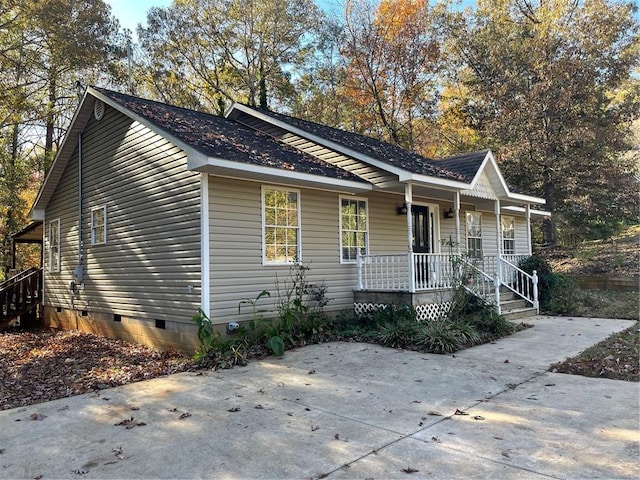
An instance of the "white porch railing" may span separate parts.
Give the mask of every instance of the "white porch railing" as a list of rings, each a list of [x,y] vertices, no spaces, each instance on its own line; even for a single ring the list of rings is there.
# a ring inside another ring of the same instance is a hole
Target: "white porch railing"
[[[465,275],[466,288],[496,304],[498,309],[500,304],[500,287],[504,286],[529,302],[539,311],[537,276],[535,270],[531,276],[517,267],[518,263],[527,256],[521,255],[484,256],[480,259],[471,259],[458,255],[415,253],[410,252],[405,254],[381,255],[358,255],[357,260],[358,281],[357,290],[418,292],[453,288],[464,273],[460,270],[466,265],[473,270],[470,275]]]

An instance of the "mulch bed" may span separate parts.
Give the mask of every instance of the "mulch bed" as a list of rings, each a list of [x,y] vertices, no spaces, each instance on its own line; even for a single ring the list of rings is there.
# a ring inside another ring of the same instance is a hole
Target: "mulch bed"
[[[0,332],[0,410],[14,408],[71,396],[102,389],[194,369],[195,365],[191,357],[183,353],[159,351],[140,345],[75,331],[42,330],[16,331]]]

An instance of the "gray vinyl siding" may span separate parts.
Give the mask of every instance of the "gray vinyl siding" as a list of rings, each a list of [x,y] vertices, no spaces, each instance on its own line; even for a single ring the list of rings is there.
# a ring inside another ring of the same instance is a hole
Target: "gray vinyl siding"
[[[73,302],[74,308],[144,319],[189,322],[200,304],[200,175],[186,170],[186,153],[145,127],[113,109],[106,106],[104,118],[98,122],[92,117],[83,133],[83,240],[86,266],[84,288]],[[48,305],[72,307],[69,288],[77,258],[77,152],[71,161],[46,210],[47,219],[61,216],[62,274],[47,274],[45,280],[45,300]],[[107,244],[91,246],[91,209],[107,205]]]
[[[261,183],[209,176],[209,189],[211,316],[215,324],[235,320],[243,320],[250,317],[251,305],[243,305],[238,316],[239,303],[244,299],[254,299],[264,289],[272,293],[270,298],[263,297],[258,304],[259,309],[271,310],[276,300],[277,281],[283,287],[290,273],[290,266],[262,265],[262,252]],[[340,263],[339,193],[290,187],[300,191],[302,255],[303,264],[308,267],[307,280],[312,284],[325,283],[328,288],[327,295],[331,300],[326,309],[334,311],[353,307],[353,292],[357,283],[356,264]],[[369,211],[369,248],[372,253],[390,253],[406,252],[406,228],[402,218],[394,214],[397,195],[371,194],[360,198],[367,198]]]
[[[78,218],[77,203],[78,191],[77,168],[77,150],[67,164],[56,191],[50,201],[45,212],[44,231],[44,301],[45,305],[67,308],[73,308],[72,297],[70,293],[70,283],[73,279],[73,271],[78,262]],[[60,272],[49,272],[49,222],[60,218]]]

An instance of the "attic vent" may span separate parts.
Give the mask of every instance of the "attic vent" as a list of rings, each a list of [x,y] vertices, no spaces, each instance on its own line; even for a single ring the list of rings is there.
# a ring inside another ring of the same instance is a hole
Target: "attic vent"
[[[105,107],[103,102],[100,100],[96,100],[95,104],[94,105],[94,113],[95,119],[99,121],[103,118],[104,114]]]

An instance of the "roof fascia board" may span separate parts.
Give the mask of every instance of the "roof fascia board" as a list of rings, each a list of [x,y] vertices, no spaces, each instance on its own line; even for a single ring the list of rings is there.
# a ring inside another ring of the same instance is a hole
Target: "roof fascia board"
[[[542,198],[538,197],[531,196],[523,194],[508,192],[508,198],[514,200],[519,201],[525,203],[529,203],[541,205],[546,205],[546,200]]]
[[[369,164],[380,169],[399,176],[407,171],[394,167],[386,163],[368,156],[352,150],[339,144],[307,132],[307,131],[271,117],[244,105],[235,102],[226,114],[227,118],[236,119],[238,115],[233,110],[237,110],[248,114],[273,125],[284,129],[318,144],[339,152],[351,157]]]
[[[521,194],[511,192],[491,151],[489,149],[486,156],[471,183],[473,189],[479,179],[487,164],[490,164],[499,178],[502,189],[503,188],[507,198],[524,202],[538,204],[542,205],[546,203],[544,199],[537,197]]]
[[[373,190],[373,185],[369,183],[359,182],[328,177],[312,174],[285,170],[277,168],[246,164],[215,157],[209,157],[207,163],[194,169],[198,171],[206,171],[206,166],[215,167],[244,172],[250,172],[265,175],[279,177],[289,181],[300,181],[335,187],[340,187],[362,191]]]
[[[408,182],[416,184],[420,183],[443,188],[443,189],[462,190],[471,189],[468,183],[461,182],[423,175],[406,172],[405,174],[399,176],[399,182]]]
[[[526,214],[526,209],[522,207],[514,206],[507,206],[500,209],[507,212],[512,212]],[[529,211],[531,215],[537,215],[542,216],[549,217],[553,214],[549,211],[534,209],[530,209]]]
[[[488,164],[493,168],[500,182],[500,185],[505,193],[508,195],[509,193],[509,189],[507,184],[503,176],[491,151],[492,150],[487,150],[487,153],[481,165],[478,169],[471,183],[471,189],[474,189],[482,174]]]
[[[199,153],[197,150],[171,134],[157,126],[148,120],[127,108],[91,87],[87,87],[91,94],[121,113],[131,118],[144,126],[156,134],[166,139],[178,147],[186,152],[188,156]]]
[[[44,221],[45,219],[45,210],[42,208],[32,208],[32,209],[29,214],[29,218],[33,221]]]
[[[87,109],[88,98],[88,89],[85,89],[82,99],[71,120],[69,127],[61,145],[56,154],[49,170],[41,186],[28,216],[34,220],[44,220],[44,210],[42,207],[42,218],[34,218],[35,211],[41,209],[38,206],[44,192],[53,175],[57,174],[58,169],[66,167],[66,163],[60,167],[61,158],[68,148],[75,149],[75,145],[70,147],[71,138],[76,138],[76,134],[84,129],[88,119],[80,127],[78,124],[78,118],[81,112]]]

